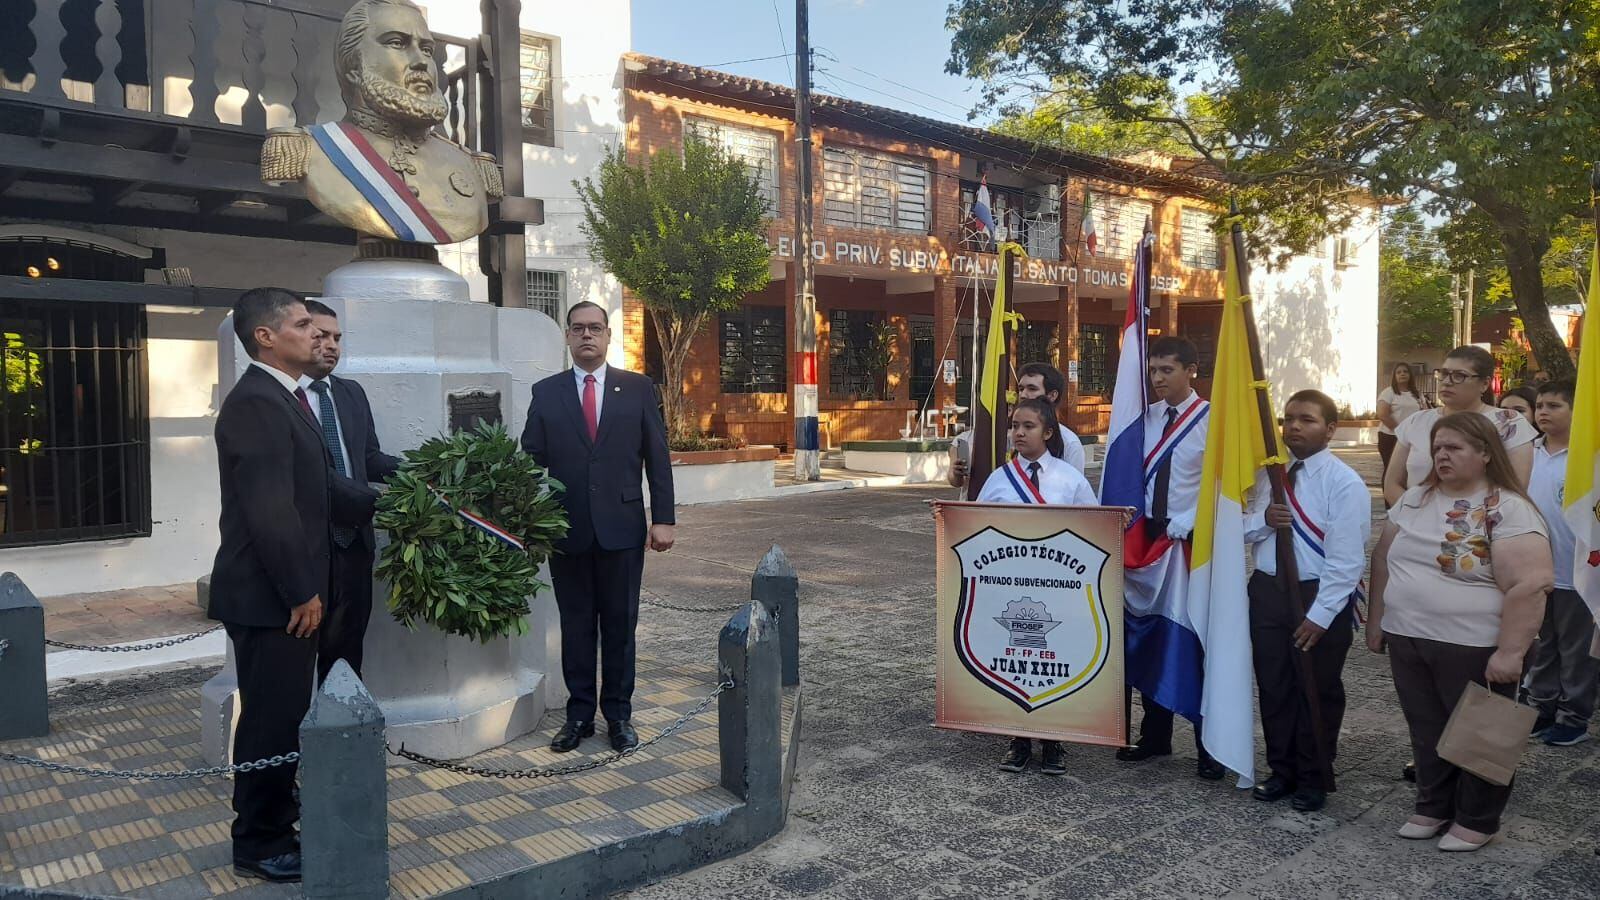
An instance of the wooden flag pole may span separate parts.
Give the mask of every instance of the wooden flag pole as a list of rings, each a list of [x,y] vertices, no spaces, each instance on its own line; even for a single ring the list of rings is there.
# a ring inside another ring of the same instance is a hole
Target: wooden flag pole
[[[1245,324],[1260,422],[1265,445],[1270,448],[1279,446],[1278,424],[1267,392],[1264,364],[1249,285],[1249,270],[1245,248],[1244,233],[1236,201],[1230,203],[1230,235],[1242,299]],[[1316,757],[1322,776],[1324,792],[1335,791],[1335,780],[1327,745],[1312,661],[1309,652],[1296,652],[1297,667],[1310,717]],[[1303,623],[1307,606],[1302,593],[1297,562],[1294,551],[1292,528],[1280,526],[1277,530],[1276,551],[1277,573],[1285,582],[1295,621]],[[1267,464],[1272,503],[1286,505],[1285,460],[1275,455]]]

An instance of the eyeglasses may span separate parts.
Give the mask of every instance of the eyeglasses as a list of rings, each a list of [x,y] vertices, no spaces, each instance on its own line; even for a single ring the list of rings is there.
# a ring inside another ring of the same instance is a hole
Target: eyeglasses
[[[1432,370],[1434,377],[1439,381],[1447,385],[1454,385],[1462,383],[1470,379],[1483,377],[1474,372],[1459,370],[1441,369]]]
[[[583,324],[581,323],[568,326],[568,332],[574,336],[589,335],[600,336],[606,331],[608,326],[604,324]]]

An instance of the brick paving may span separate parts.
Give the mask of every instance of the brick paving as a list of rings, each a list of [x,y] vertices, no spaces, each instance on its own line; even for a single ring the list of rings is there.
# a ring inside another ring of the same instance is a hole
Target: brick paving
[[[196,587],[191,583],[55,596],[40,598],[45,612],[46,635],[53,640],[95,645],[121,643],[195,632],[213,625],[196,604]]]

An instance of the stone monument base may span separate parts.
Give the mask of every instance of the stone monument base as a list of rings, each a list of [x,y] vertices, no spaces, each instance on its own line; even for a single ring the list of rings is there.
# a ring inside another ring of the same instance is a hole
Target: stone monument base
[[[465,280],[434,262],[398,259],[362,259],[337,269],[325,279],[322,301],[337,311],[344,334],[343,358],[335,374],[360,382],[370,401],[379,441],[385,451],[396,455],[452,428],[473,427],[481,417],[503,422],[514,438],[520,434],[532,383],[565,367],[561,327],[542,313],[526,309],[507,309],[469,300]],[[546,708],[563,701],[559,672],[559,626],[552,592],[546,590],[532,600],[527,635],[480,644],[424,625],[412,632],[393,620],[387,608],[388,584],[375,581],[373,611],[366,637],[362,679],[383,709],[392,743],[441,759],[468,756],[505,743],[535,729]],[[238,706],[231,645],[227,665],[201,692],[206,758],[216,764],[225,761]],[[220,391],[223,396],[248,363],[227,319],[219,330]]]

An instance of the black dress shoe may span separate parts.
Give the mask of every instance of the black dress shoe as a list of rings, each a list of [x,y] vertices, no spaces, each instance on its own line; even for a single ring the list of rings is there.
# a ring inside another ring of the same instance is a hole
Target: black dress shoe
[[[1313,812],[1322,809],[1326,802],[1326,792],[1319,788],[1303,787],[1296,791],[1291,799],[1291,805],[1294,810],[1302,812]]]
[[[1402,776],[1403,780],[1414,783],[1416,780],[1416,772],[1415,761],[1406,763],[1402,770]]]
[[[593,721],[577,720],[568,720],[557,733],[552,740],[550,748],[553,752],[562,753],[570,752],[578,747],[584,737],[592,737],[595,733],[595,727]]]
[[[1224,766],[1210,757],[1198,759],[1196,774],[1199,779],[1215,781],[1222,780],[1226,774],[1226,770]]]
[[[1154,757],[1171,755],[1172,751],[1170,746],[1162,748],[1139,744],[1134,746],[1121,748],[1116,751],[1116,758],[1121,761],[1128,762],[1141,762]]]
[[[1032,750],[1032,741],[1028,738],[1015,737],[1011,739],[1009,746],[999,765],[1001,771],[1014,772],[1020,772],[1024,770],[1031,756]]]
[[[234,871],[237,876],[260,879],[277,883],[299,883],[302,877],[302,858],[300,852],[290,852],[259,860],[234,859]]]
[[[1275,802],[1295,793],[1295,785],[1277,775],[1273,775],[1263,782],[1255,786],[1252,792],[1254,799],[1264,802]]]
[[[630,720],[625,719],[608,723],[608,729],[610,742],[614,751],[621,752],[634,748],[640,743],[637,733]]]
[[[1047,740],[1042,742],[1041,773],[1050,776],[1060,776],[1066,774],[1064,750],[1061,741],[1051,741]]]

